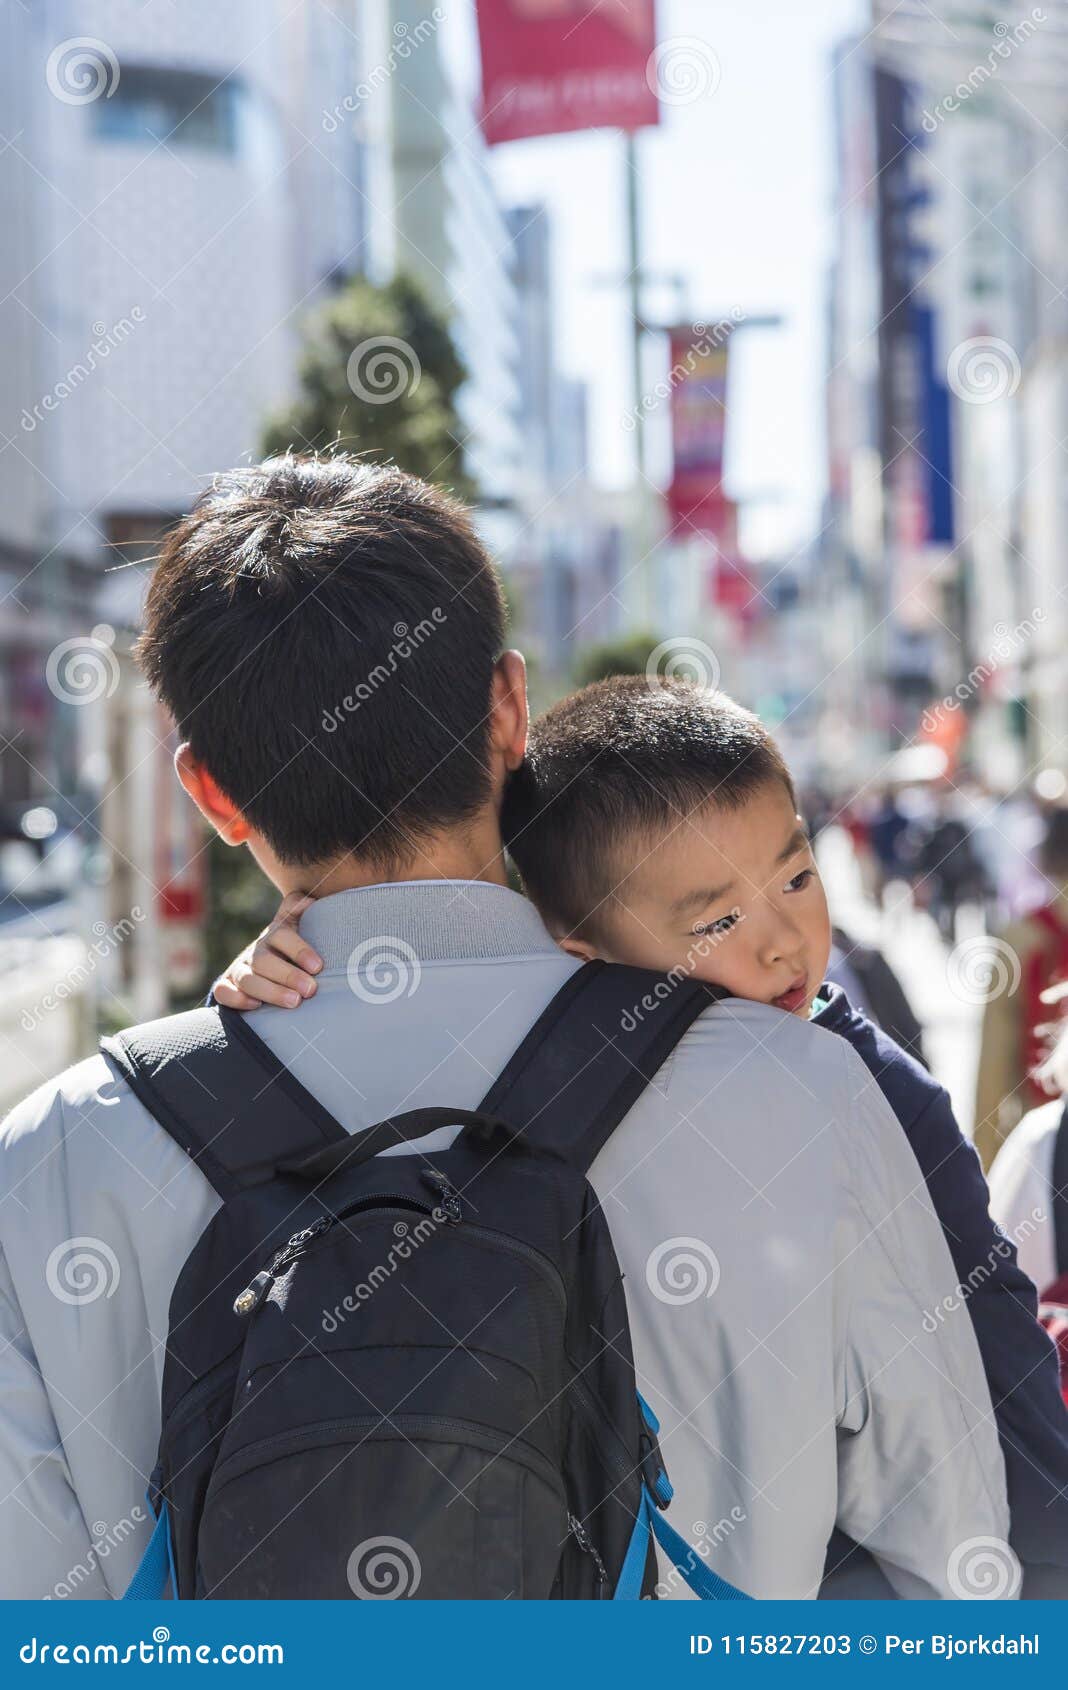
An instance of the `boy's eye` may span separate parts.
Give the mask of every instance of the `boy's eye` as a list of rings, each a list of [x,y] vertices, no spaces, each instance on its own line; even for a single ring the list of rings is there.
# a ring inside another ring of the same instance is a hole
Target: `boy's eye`
[[[696,937],[709,936],[719,936],[729,931],[739,918],[737,912],[733,912],[709,922],[698,922],[692,931],[692,936]]]
[[[811,868],[806,868],[793,877],[787,884],[786,891],[799,891],[813,878],[815,871]]]

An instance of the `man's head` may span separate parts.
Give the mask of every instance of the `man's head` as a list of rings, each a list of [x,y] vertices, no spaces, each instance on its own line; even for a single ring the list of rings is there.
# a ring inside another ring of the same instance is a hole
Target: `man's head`
[[[527,760],[508,783],[503,814],[504,840],[550,930],[569,951],[662,970],[677,969],[727,987],[732,993],[806,1014],[825,973],[831,940],[826,903],[783,758],[759,720],[726,696],[679,681],[626,677],[599,682],[561,702],[531,726]]]
[[[399,470],[339,455],[319,457],[289,455],[221,475],[166,538],[149,591],[139,654],[146,676],[175,718],[183,744],[177,761],[182,782],[225,839],[248,845],[275,882],[296,884],[291,871],[312,868],[320,881],[347,858],[372,868],[374,878],[418,870],[434,840],[470,838],[474,855],[484,848],[505,772],[520,759],[525,728],[521,658],[503,651],[505,614],[499,580],[462,507],[442,492]]]

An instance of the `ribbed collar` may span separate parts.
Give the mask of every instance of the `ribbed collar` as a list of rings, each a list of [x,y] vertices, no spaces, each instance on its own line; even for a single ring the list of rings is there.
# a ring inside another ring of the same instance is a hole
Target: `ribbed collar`
[[[421,961],[454,960],[481,960],[558,952],[556,945],[532,904],[520,894],[490,882],[464,880],[415,880],[346,890],[316,901],[301,918],[300,931],[322,956],[326,970],[345,970],[356,947],[373,939],[396,940],[409,947]]]

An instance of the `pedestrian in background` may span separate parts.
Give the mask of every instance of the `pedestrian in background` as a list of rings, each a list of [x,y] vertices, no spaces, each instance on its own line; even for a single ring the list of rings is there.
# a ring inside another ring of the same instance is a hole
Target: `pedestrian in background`
[[[1057,982],[1068,978],[1068,809],[1061,808],[1049,816],[1040,854],[1040,866],[1046,883],[1047,899],[993,936],[994,946],[1009,962],[1009,988],[992,996],[986,1005],[983,1019],[977,1081],[974,1141],[985,1168],[989,1168],[1001,1145],[1026,1112],[1049,1100],[1048,1069],[1041,1068],[1048,1043],[1044,1031],[1056,1018],[1044,993]]]

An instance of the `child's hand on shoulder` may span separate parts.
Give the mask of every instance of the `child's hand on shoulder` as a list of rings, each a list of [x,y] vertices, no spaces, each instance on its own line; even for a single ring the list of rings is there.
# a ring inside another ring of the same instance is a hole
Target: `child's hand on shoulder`
[[[299,918],[315,899],[310,895],[293,893],[284,898],[274,918],[253,943],[240,953],[214,983],[211,994],[218,1004],[231,1009],[251,1011],[263,1004],[295,1009],[317,989],[314,975],[322,969],[322,960],[298,931]]]

